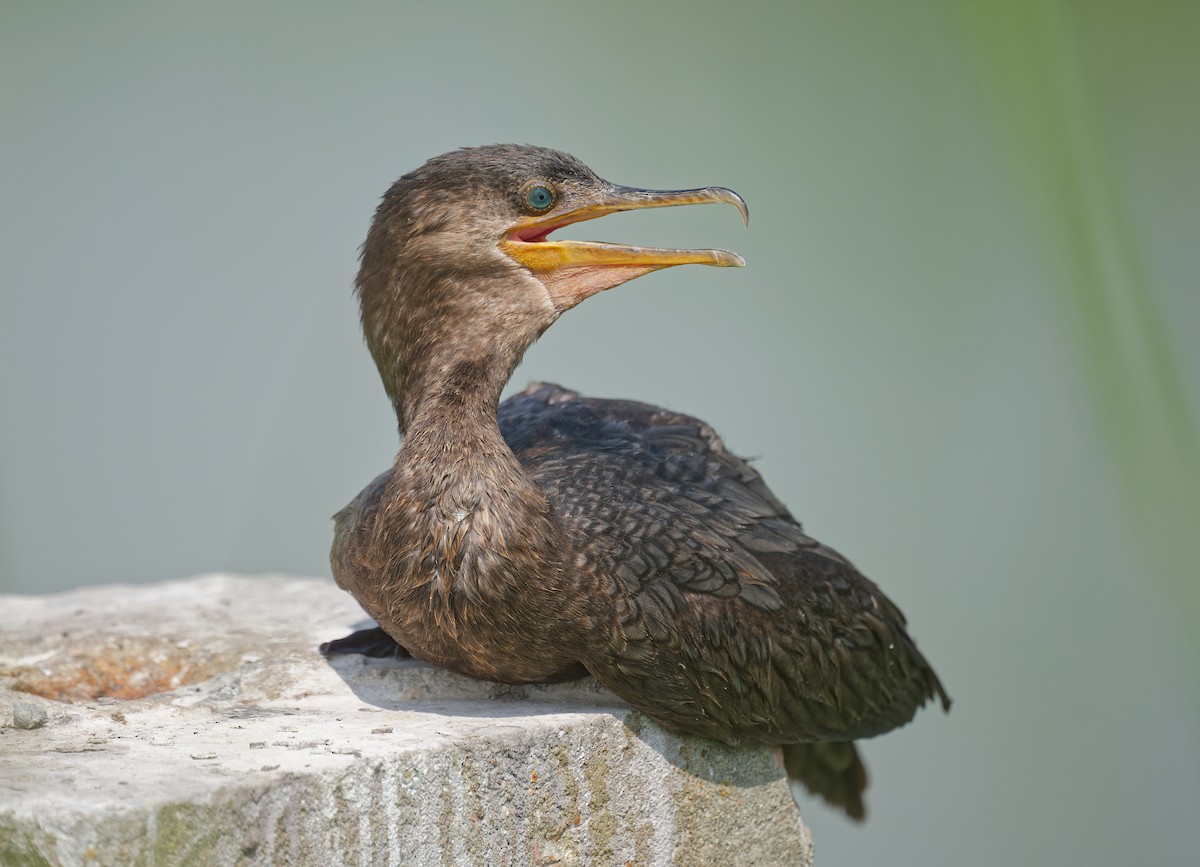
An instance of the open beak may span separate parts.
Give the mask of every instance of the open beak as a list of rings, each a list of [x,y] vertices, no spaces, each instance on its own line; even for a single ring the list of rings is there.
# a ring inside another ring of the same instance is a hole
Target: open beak
[[[740,267],[746,263],[737,253],[717,249],[667,249],[570,240],[546,240],[550,232],[565,226],[617,212],[637,209],[711,203],[727,203],[737,208],[748,226],[748,209],[743,199],[731,190],[720,187],[676,191],[648,190],[611,185],[590,202],[574,210],[524,218],[514,225],[500,245],[504,253],[527,269],[545,285],[556,308],[562,312],[594,294],[655,270],[682,264],[701,264],[725,267]]]

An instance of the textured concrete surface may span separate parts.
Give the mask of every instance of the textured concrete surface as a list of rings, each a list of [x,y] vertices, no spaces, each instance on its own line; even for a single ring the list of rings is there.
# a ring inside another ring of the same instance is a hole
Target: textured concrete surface
[[[350,598],[326,581],[278,577],[211,576],[157,585],[104,587],[45,597],[0,597],[0,864],[7,865],[665,865],[783,865],[811,863],[811,842],[770,751],[733,749],[668,733],[631,710],[591,679],[564,685],[517,687],[468,680],[412,660],[322,659],[317,644],[346,633],[364,617]]]

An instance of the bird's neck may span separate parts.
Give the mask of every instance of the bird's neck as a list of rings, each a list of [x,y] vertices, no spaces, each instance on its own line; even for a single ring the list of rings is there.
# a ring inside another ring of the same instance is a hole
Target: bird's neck
[[[418,395],[405,395],[406,432],[385,493],[381,519],[389,525],[383,534],[403,549],[421,554],[421,562],[396,572],[413,576],[462,618],[493,616],[492,602],[505,609],[527,591],[530,580],[540,581],[551,591],[560,584],[565,547],[561,526],[542,489],[524,468],[501,434],[496,415],[499,395],[508,377],[510,360],[494,359],[485,364],[457,363],[437,376]],[[490,600],[472,611],[455,609],[454,600]]]
[[[416,371],[415,381],[394,402],[397,406],[397,417],[406,442],[430,439],[444,443],[466,443],[499,437],[497,412],[500,395],[517,361],[486,356],[473,360],[453,359],[443,364],[435,358],[420,371]]]
[[[395,410],[404,439],[394,468],[395,496],[424,499],[426,507],[452,515],[471,510],[474,503],[504,501],[515,512],[546,510],[544,497],[517,460],[500,433],[496,414],[501,393],[527,348],[558,315],[549,304],[533,295],[511,292],[503,277],[419,279],[405,273],[387,287],[361,282],[364,332]],[[397,298],[419,303],[409,307],[396,306]],[[520,492],[515,500],[497,492]]]
[[[432,428],[452,437],[458,432],[471,437],[487,428],[496,429],[496,412],[501,392],[526,351],[558,315],[542,288],[532,293],[510,291],[512,280],[534,280],[520,271],[472,277],[432,273],[417,269],[397,271],[372,265],[365,258],[359,286],[364,335],[397,416],[400,433],[407,438]]]
[[[404,375],[404,387],[393,398],[399,424],[404,437],[398,459],[420,475],[426,472],[470,486],[472,476],[506,477],[497,481],[511,482],[510,477],[521,469],[499,430],[497,412],[500,395],[519,359],[496,353],[486,353],[473,357],[443,358],[441,353],[434,352],[422,357],[418,364],[409,366]]]
[[[440,257],[421,257],[421,248],[398,250],[382,242],[373,247],[369,238],[357,283],[365,337],[395,411],[404,439],[389,477],[379,515],[393,548],[428,552],[435,563],[442,587],[485,580],[506,581],[495,569],[472,571],[472,563],[492,562],[494,552],[520,543],[525,553],[503,550],[501,559],[554,561],[562,532],[542,490],[519,462],[499,431],[497,411],[501,392],[529,346],[559,315],[543,288],[523,268],[467,256],[447,262]],[[413,566],[412,574],[423,574],[424,567]]]

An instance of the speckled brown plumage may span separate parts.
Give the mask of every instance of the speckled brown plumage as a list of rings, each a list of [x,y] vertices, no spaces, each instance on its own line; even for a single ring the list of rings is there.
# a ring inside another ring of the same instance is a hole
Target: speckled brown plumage
[[[807,535],[751,467],[727,451],[710,427],[693,418],[635,402],[589,399],[553,385],[534,385],[498,406],[499,394],[525,350],[564,310],[597,291],[677,260],[738,264],[722,251],[628,251],[618,263],[591,264],[612,252],[566,247],[567,265],[550,273],[539,265],[543,229],[627,207],[741,199],[719,187],[680,195],[648,193],[608,184],[567,154],[532,147],[496,146],[449,153],[399,180],[384,198],[366,243],[358,283],[364,330],[405,437],[395,463],[336,517],[333,574],[392,638],[413,655],[472,676],[515,683],[558,680],[590,673],[635,707],[671,729],[734,743],[782,745],[788,773],[858,818],[867,777],[851,741],[880,734],[905,723],[932,696],[950,704],[935,674],[907,635],[903,614],[845,559]],[[545,217],[521,200],[532,183],[550,190],[556,204]]]

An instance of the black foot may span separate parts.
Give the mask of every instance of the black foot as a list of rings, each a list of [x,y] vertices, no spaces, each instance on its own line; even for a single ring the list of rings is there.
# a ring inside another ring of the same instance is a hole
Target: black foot
[[[379,627],[359,630],[345,637],[321,644],[319,650],[327,657],[335,655],[355,653],[375,658],[409,657],[410,653]]]

